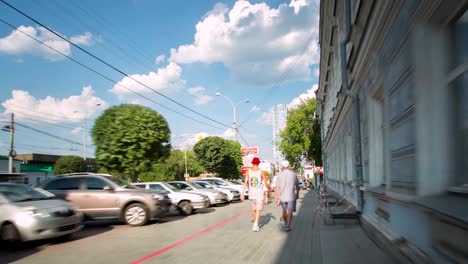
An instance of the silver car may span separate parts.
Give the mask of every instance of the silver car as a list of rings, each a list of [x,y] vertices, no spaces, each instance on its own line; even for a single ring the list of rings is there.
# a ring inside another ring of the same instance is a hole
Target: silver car
[[[133,183],[134,186],[146,189],[155,190],[163,193],[167,193],[172,203],[182,215],[190,215],[195,210],[209,207],[210,203],[209,199],[206,195],[194,193],[187,191],[180,191],[173,186],[165,182],[146,182],[142,183]]]
[[[197,181],[205,181],[223,188],[225,187],[239,191],[241,193],[243,190],[243,184],[235,184],[227,180],[221,178],[213,177],[211,178],[205,178],[197,179]],[[248,189],[244,190],[244,195],[247,196],[248,196]]]
[[[220,191],[226,194],[228,198],[228,202],[237,201],[241,200],[240,199],[240,192],[234,189],[227,187],[221,187],[217,185],[207,181],[199,181],[193,181],[193,183],[195,183],[207,189],[213,189],[219,191]]]
[[[174,181],[172,182],[167,182],[170,184],[180,190],[188,191],[202,194],[207,195],[210,200],[210,205],[214,205],[228,202],[228,198],[226,194],[222,192],[217,190],[204,188],[204,187],[195,183],[182,181]]]
[[[36,240],[54,238],[60,237],[67,238],[82,228],[82,215],[69,203],[59,199],[55,199],[54,195],[44,190],[20,184],[6,183],[0,183],[0,239],[12,243],[24,241]]]

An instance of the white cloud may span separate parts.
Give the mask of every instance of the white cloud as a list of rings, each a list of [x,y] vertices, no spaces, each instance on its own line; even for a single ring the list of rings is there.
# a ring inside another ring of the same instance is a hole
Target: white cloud
[[[263,112],[261,116],[257,119],[257,123],[265,125],[272,125],[273,123],[273,109],[269,109],[271,110],[267,112]]]
[[[41,41],[64,54],[69,55],[71,54],[70,44],[42,27],[24,26],[20,26],[15,30],[13,31],[7,36],[0,38],[0,53],[15,55],[27,54],[34,55],[53,61],[64,59],[63,56],[43,45],[39,43],[22,33],[23,32]],[[86,32],[81,35],[70,36],[70,40],[75,40],[77,44],[86,45],[91,45],[92,33]]]
[[[286,80],[308,79],[311,75],[310,66],[319,62],[318,32],[319,5],[317,0],[310,1],[306,0],[297,1],[293,0],[290,4],[280,4],[277,9],[269,7],[266,3],[252,4],[247,1],[238,0],[231,9],[222,4],[218,4],[197,23],[193,44],[182,45],[170,51],[170,60],[182,64],[187,64],[196,62],[209,63],[223,63],[231,72],[231,77],[236,80],[252,84],[264,85],[276,82],[285,71],[290,71]],[[309,43],[302,57],[301,52],[307,43]]]
[[[77,45],[79,45],[90,46],[92,43],[93,36],[90,32],[85,32],[83,35],[79,35],[70,37],[70,41]]]
[[[249,112],[259,112],[261,109],[256,105],[254,106],[253,106]]]
[[[317,67],[314,72],[315,76],[315,77],[319,77],[320,71],[320,67]]]
[[[157,56],[155,60],[156,64],[159,64],[165,62],[166,58],[165,55],[161,55]]]
[[[77,127],[70,131],[70,133],[74,135],[78,135],[82,133],[82,129],[81,127]]]
[[[194,87],[187,89],[187,93],[195,97],[194,102],[194,103],[198,105],[202,105],[206,104],[214,99],[214,97],[204,94],[205,88],[204,88],[200,86],[196,86],[198,87]]]
[[[61,99],[48,96],[42,99],[38,99],[31,95],[28,91],[20,90],[12,90],[12,98],[3,102],[2,105],[5,109],[1,115],[5,116],[11,113],[15,113],[15,118],[27,122],[31,122],[30,119],[41,120],[45,120],[50,123],[73,122],[80,122],[84,117],[88,118],[107,107],[107,103],[101,98],[94,96],[94,92],[91,86],[84,86],[80,95],[76,95]]]
[[[160,68],[155,72],[150,72],[147,74],[137,74],[131,75],[132,79],[128,77],[125,77],[115,85],[113,87],[110,91],[118,96],[121,100],[130,98],[129,96],[135,97],[134,93],[124,88],[125,87],[139,93],[146,94],[153,93],[151,90],[133,80],[134,79],[148,86],[155,90],[160,91],[167,91],[171,92],[181,88],[185,86],[186,81],[181,79],[182,72],[182,68],[178,64],[171,62],[166,67]]]
[[[287,106],[288,109],[292,109],[297,108],[300,104],[309,99],[314,98],[315,98],[315,92],[318,88],[318,86],[319,85],[315,84],[313,86],[304,93],[301,94],[297,97],[292,100]]]

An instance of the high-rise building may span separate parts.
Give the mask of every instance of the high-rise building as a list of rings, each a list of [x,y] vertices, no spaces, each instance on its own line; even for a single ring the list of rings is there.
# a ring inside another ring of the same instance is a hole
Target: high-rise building
[[[281,140],[280,134],[282,130],[286,127],[287,113],[287,106],[284,104],[276,104],[273,108],[273,157],[276,164],[280,164],[278,163],[283,159],[283,155],[281,151],[279,149],[279,143]]]

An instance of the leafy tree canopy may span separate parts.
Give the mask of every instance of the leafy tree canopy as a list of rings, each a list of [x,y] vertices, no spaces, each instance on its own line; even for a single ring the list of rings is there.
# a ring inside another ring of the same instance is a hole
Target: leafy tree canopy
[[[184,180],[185,167],[185,163],[184,152],[179,150],[171,150],[170,156],[167,159],[153,165],[152,170],[150,171],[139,174],[139,181],[143,182],[148,181],[163,181]],[[197,176],[204,172],[204,168],[197,162],[195,155],[193,151],[187,151],[187,170],[190,176]]]
[[[149,108],[137,105],[124,104],[107,109],[102,115],[98,117],[92,129],[92,137],[96,147],[96,159],[101,170],[105,170],[123,175],[130,178],[132,180],[136,180],[138,174],[145,172],[151,171],[154,164],[167,157],[170,152],[170,130],[167,122],[164,117],[155,111]]]
[[[314,97],[301,103],[298,108],[288,111],[288,115],[285,129],[281,133],[281,142],[276,142],[288,161],[294,166],[296,167],[300,165],[300,161],[304,158],[308,160],[314,160],[317,167],[322,165],[321,153],[320,124],[319,117],[315,115],[316,107],[316,101]]]
[[[241,173],[241,168],[242,160],[240,150],[241,146],[238,142],[217,137],[206,137],[195,144],[194,149],[195,154],[200,164],[205,168],[207,172],[219,174],[218,175],[223,178],[239,178]]]
[[[87,170],[87,163],[80,157],[72,155],[68,156],[64,156],[59,158],[55,163],[53,167],[54,173],[57,174],[62,174],[78,172],[86,172]]]

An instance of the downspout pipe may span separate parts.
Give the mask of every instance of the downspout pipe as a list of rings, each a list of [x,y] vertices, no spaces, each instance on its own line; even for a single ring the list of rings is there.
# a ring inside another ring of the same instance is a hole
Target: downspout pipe
[[[322,100],[318,99],[315,100],[320,104],[321,112],[320,119],[321,133],[321,153],[322,157],[323,175],[323,189],[326,193],[327,189],[327,176],[326,155],[324,148],[325,139],[324,124],[324,103]],[[319,178],[320,180],[320,175]]]
[[[351,17],[351,11],[350,0],[344,0],[344,33],[340,42],[341,75],[342,79],[342,90],[344,95],[351,98],[352,102],[352,135],[354,146],[354,166],[356,178],[356,190],[358,210],[361,213],[363,209],[363,193],[360,188],[363,182],[362,167],[361,133],[360,132],[359,95],[351,91],[348,81],[347,62],[347,58],[346,47],[350,39]]]

